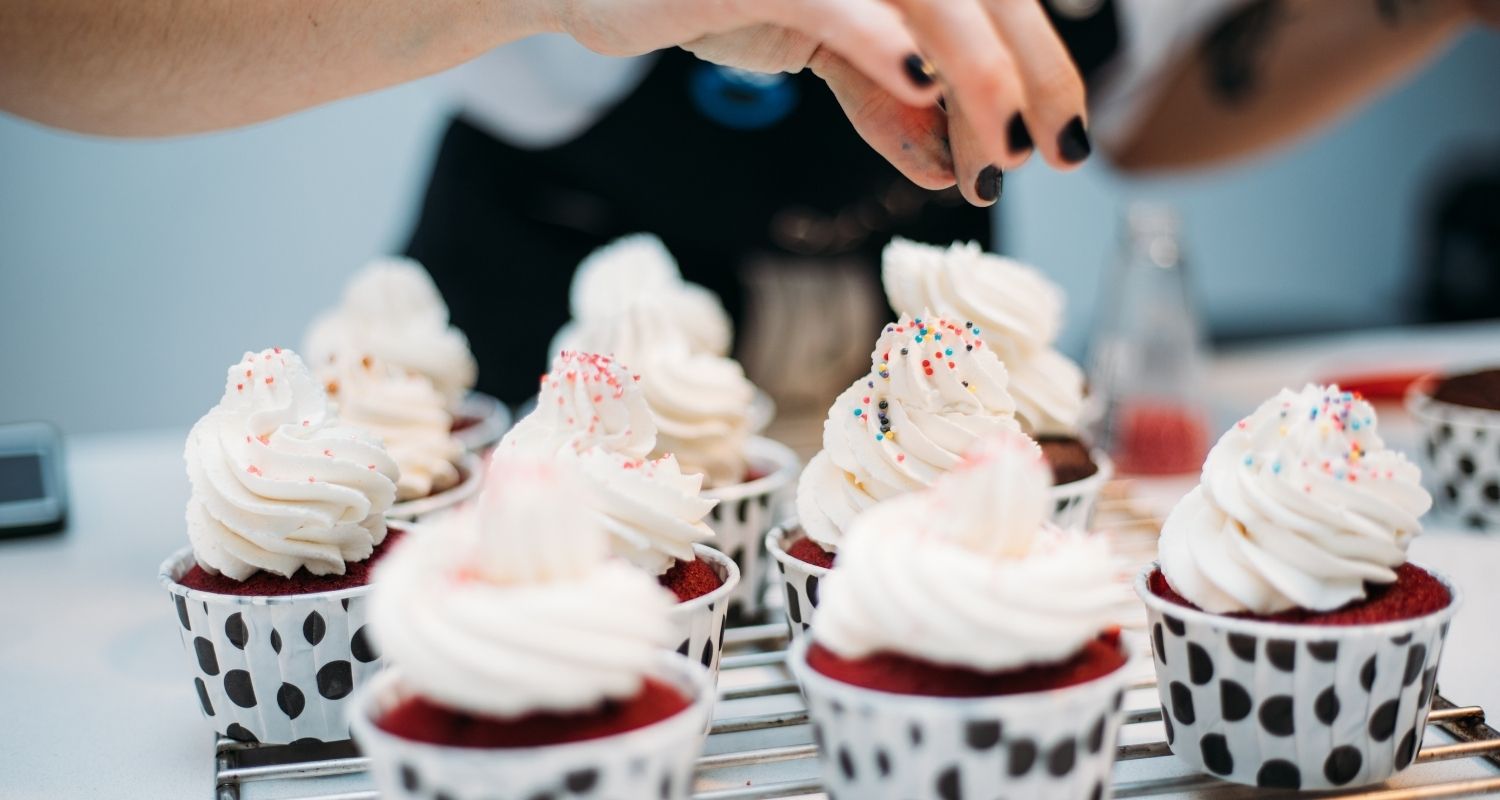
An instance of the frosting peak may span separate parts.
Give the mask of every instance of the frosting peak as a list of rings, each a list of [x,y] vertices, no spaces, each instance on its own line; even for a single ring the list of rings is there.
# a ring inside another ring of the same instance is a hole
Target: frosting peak
[[[1166,519],[1159,545],[1160,566],[1169,584],[1185,598],[1209,612],[1269,614],[1296,608],[1325,612],[1365,597],[1365,582],[1392,583],[1410,541],[1421,529],[1419,518],[1431,506],[1431,498],[1421,486],[1419,470],[1400,453],[1386,448],[1378,435],[1373,407],[1362,399],[1335,386],[1306,385],[1301,391],[1283,390],[1225,433],[1208,455],[1199,484]]]
[[[337,419],[322,388],[294,352],[277,348],[247,354],[228,371],[223,399],[191,429],[184,454],[192,491],[187,510],[188,532],[198,563],[206,570],[242,581],[260,569],[288,577],[303,567],[313,574],[343,574],[346,562],[364,560],[385,537],[384,513],[395,499],[398,468],[376,438]]]
[[[824,581],[814,636],[822,644],[847,659],[887,652],[988,672],[1066,660],[1114,623],[1127,597],[1104,539],[1075,531],[1063,531],[1046,522],[1050,476],[1037,446],[1017,430],[984,438],[959,466],[936,479],[930,488],[875,505],[854,520],[839,551],[839,566]]]
[[[508,718],[532,713],[581,711],[636,694],[661,649],[670,646],[674,635],[668,617],[674,598],[650,577],[609,555],[605,535],[597,519],[574,501],[582,490],[569,463],[538,461],[498,452],[490,464],[478,502],[440,520],[396,549],[377,566],[371,605],[372,622],[380,649],[402,668],[403,678],[420,694],[459,710]]]
[[[655,447],[656,427],[645,399],[637,384],[640,378],[612,357],[577,351],[564,350],[554,358],[550,372],[543,376],[536,409],[515,425],[505,438],[512,446],[528,452],[557,451],[569,445],[597,447],[636,458],[644,458]]]

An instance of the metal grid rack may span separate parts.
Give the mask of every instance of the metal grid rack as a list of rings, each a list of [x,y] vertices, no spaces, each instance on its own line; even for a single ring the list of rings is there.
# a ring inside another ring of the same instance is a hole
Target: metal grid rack
[[[715,719],[698,765],[694,800],[753,800],[819,795],[818,762],[804,703],[785,666],[786,625],[775,623],[729,628],[726,638]],[[1500,794],[1500,732],[1486,724],[1482,707],[1457,705],[1437,692],[1423,745],[1412,768],[1395,780],[1399,785],[1322,793],[1318,797],[1411,800]],[[214,791],[216,800],[248,800],[252,784],[278,788],[262,795],[284,800],[378,800],[365,775],[368,761],[348,741],[307,748],[247,744],[220,737],[215,746]],[[1115,768],[1114,796],[1122,799],[1189,794],[1211,798],[1284,796],[1288,794],[1239,787],[1185,768],[1142,770],[1141,766],[1177,767],[1164,740],[1154,679],[1143,678],[1130,686]],[[1101,517],[1115,521],[1111,528],[1125,552],[1154,543],[1157,526],[1116,486],[1101,506]],[[1436,765],[1468,760],[1467,769],[1454,771]]]

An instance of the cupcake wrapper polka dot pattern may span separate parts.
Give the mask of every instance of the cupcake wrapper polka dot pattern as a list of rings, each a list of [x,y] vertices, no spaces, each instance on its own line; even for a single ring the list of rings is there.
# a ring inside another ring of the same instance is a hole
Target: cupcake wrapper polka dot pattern
[[[462,478],[457,485],[431,496],[395,503],[386,513],[387,519],[411,522],[417,522],[452,509],[476,496],[482,485],[484,462],[474,453],[466,453],[459,465]]]
[[[498,443],[511,424],[510,412],[497,398],[484,393],[470,392],[461,400],[455,416],[477,420],[477,422],[454,432],[453,436],[471,453],[482,454],[489,448]]]
[[[1500,411],[1470,408],[1437,401],[1419,391],[1408,397],[1407,407],[1420,424],[1423,432],[1424,485],[1433,495],[1435,509],[1472,528],[1500,533]]]
[[[162,564],[160,578],[170,594],[197,701],[215,731],[241,741],[283,744],[303,740],[338,741],[350,738],[346,715],[351,693],[380,670],[382,663],[371,644],[367,624],[368,586],[311,595],[279,597],[240,597],[199,592],[176,583],[195,563],[190,549],[183,549]]]
[[[1124,668],[1088,683],[1052,691],[988,698],[938,698],[895,695],[863,689],[829,679],[806,666],[807,641],[795,643],[788,659],[806,695],[822,765],[822,776],[831,796],[840,798],[919,797],[953,800],[1010,797],[1032,800],[1073,800],[1110,797],[1110,780],[1128,670]]]
[[[713,692],[706,673],[696,662],[671,654],[663,654],[664,664],[659,675],[694,698],[693,706],[668,719],[627,733],[579,743],[515,749],[452,748],[410,741],[380,730],[370,720],[402,698],[398,669],[381,674],[357,699],[352,725],[358,746],[371,760],[371,773],[382,798],[473,800],[484,798],[656,798],[682,800],[690,796],[694,766],[710,721]]]
[[[730,599],[740,580],[738,568],[729,557],[703,545],[695,545],[694,549],[700,559],[708,561],[725,584],[713,592],[675,606],[669,617],[676,630],[680,643],[676,648],[677,653],[701,664],[716,682],[718,676]]]
[[[768,567],[761,544],[766,533],[791,505],[800,464],[794,452],[780,443],[761,437],[752,437],[747,443],[746,455],[750,467],[763,477],[746,483],[703,490],[702,496],[720,501],[705,520],[714,531],[713,546],[731,557],[740,568],[741,582],[729,601],[751,619],[760,615]]]
[[[794,642],[800,640],[810,628],[814,611],[818,605],[821,582],[831,570],[799,560],[788,554],[786,548],[796,536],[788,536],[788,531],[798,531],[797,522],[793,519],[773,528],[766,534],[765,545],[777,566],[777,577],[784,593],[784,613]]]
[[[1054,486],[1051,491],[1053,502],[1051,521],[1060,527],[1087,530],[1091,524],[1098,498],[1104,485],[1113,477],[1114,471],[1113,463],[1104,452],[1096,450],[1090,454],[1098,468],[1095,474],[1083,479],[1065,484]]]
[[[1136,589],[1146,603],[1152,651],[1168,741],[1174,754],[1206,773],[1240,784],[1286,789],[1315,790],[1347,788],[1381,782],[1410,765],[1420,747],[1444,641],[1460,599],[1451,582],[1441,578],[1454,597],[1443,611],[1416,619],[1362,626],[1305,626],[1251,621],[1212,615],[1178,606],[1153,594],[1146,584],[1154,564],[1137,576]]]

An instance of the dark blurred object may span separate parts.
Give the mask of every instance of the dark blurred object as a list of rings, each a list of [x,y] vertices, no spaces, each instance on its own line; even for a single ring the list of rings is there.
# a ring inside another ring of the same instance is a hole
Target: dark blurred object
[[[1500,160],[1492,160],[1475,169],[1473,157],[1465,157],[1457,168],[1446,173],[1433,193],[1432,211],[1426,226],[1421,263],[1425,268],[1420,279],[1422,321],[1434,322],[1486,319],[1500,317]]]
[[[66,527],[66,484],[61,437],[57,429],[47,423],[30,422],[0,425],[0,539],[56,532]]]

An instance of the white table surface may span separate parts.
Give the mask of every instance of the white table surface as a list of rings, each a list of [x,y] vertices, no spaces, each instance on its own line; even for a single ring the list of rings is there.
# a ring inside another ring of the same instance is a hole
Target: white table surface
[[[191,688],[170,601],[155,581],[156,569],[164,557],[184,543],[183,512],[188,490],[180,456],[188,419],[181,430],[72,438],[68,443],[67,461],[72,503],[70,528],[59,536],[0,542],[0,767],[0,798],[204,798],[211,795],[212,742]],[[1239,414],[1279,386],[1316,378],[1331,365],[1469,363],[1487,354],[1500,363],[1500,324],[1317,339],[1255,348],[1217,359],[1211,372],[1216,408]],[[1466,593],[1465,605],[1455,620],[1439,678],[1442,692],[1454,701],[1500,710],[1500,639],[1493,616],[1500,610],[1500,538],[1458,532],[1438,523],[1412,545],[1412,559],[1449,573]],[[1381,419],[1393,444],[1409,445],[1411,431],[1392,413]],[[1181,483],[1154,486],[1157,501],[1166,503],[1185,486]]]

